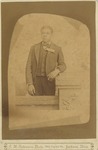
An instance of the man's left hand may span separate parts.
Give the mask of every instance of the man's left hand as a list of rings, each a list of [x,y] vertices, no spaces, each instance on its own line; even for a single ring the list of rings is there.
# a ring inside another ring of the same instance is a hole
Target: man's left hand
[[[60,72],[60,70],[59,69],[55,69],[55,70],[48,74],[48,80],[50,80],[50,81],[57,77]]]

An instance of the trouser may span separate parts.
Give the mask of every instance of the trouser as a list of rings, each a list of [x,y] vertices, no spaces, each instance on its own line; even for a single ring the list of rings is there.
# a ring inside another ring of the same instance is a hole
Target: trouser
[[[45,76],[37,76],[34,81],[35,90],[35,94],[36,96],[39,95],[55,95],[55,80],[49,81],[47,77]]]

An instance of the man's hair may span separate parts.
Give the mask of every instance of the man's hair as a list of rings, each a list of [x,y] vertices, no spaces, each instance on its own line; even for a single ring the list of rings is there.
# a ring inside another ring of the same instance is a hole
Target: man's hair
[[[41,33],[43,29],[48,29],[52,32],[50,33],[53,33],[53,28],[52,27],[47,25],[48,26],[42,26],[41,29]]]

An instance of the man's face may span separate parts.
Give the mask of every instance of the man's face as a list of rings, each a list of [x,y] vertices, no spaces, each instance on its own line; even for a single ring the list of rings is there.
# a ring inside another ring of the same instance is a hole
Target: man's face
[[[44,42],[49,42],[51,39],[52,33],[50,29],[46,28],[42,29],[41,33],[42,39]]]

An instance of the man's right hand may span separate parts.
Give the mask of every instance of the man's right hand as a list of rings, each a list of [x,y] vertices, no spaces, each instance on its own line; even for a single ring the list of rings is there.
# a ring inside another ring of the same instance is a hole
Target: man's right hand
[[[33,96],[35,95],[35,89],[34,85],[28,85],[28,93]]]

